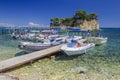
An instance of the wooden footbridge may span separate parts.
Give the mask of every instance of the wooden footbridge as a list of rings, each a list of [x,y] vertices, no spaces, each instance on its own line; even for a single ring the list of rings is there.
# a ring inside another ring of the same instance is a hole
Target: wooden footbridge
[[[60,47],[62,46],[62,44],[60,45],[46,49],[38,51],[28,54],[20,56],[5,60],[0,62],[0,72],[3,72],[8,70],[19,66],[27,63],[32,62],[35,60],[42,58],[46,56],[52,55],[52,54],[57,52],[60,51]],[[81,42],[84,42],[86,40],[81,40]]]

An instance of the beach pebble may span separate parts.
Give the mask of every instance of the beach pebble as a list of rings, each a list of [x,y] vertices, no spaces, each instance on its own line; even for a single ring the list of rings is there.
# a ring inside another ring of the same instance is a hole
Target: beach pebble
[[[80,74],[84,73],[83,74],[87,72],[89,70],[85,67],[75,67],[77,68],[73,68],[72,71],[73,72],[75,72]]]

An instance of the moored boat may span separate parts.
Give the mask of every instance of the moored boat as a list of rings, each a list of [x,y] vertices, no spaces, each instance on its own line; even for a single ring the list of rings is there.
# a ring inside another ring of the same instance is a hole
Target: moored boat
[[[66,44],[61,47],[61,51],[62,51],[68,55],[69,56],[74,55],[83,54],[87,52],[88,52],[94,48],[95,44],[93,43],[80,43],[76,41],[72,41],[71,43]]]
[[[20,44],[17,46],[21,49],[35,51],[40,50],[54,46],[56,45],[54,44],[42,43],[33,43],[25,42]]]
[[[40,50],[54,46],[64,43],[65,43],[66,39],[65,41],[65,38],[56,38],[56,39],[52,41],[48,39],[45,39],[43,43],[37,42],[38,43],[28,42],[22,42],[17,46],[21,49],[34,51]]]
[[[107,42],[108,38],[106,37],[90,37],[86,39],[90,42],[94,42],[96,44],[94,45],[98,45],[105,44]]]

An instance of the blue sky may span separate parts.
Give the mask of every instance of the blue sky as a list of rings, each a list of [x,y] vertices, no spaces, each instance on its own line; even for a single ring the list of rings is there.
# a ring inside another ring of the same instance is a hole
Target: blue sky
[[[100,27],[120,27],[120,4],[119,6],[120,0],[0,0],[0,24],[4,23],[22,26],[23,25],[35,25],[48,26],[50,22],[50,18],[57,17],[62,17],[60,18],[66,17],[70,17],[74,14],[76,10],[86,10],[88,13],[93,12],[97,13],[99,15],[98,20],[99,18]]]

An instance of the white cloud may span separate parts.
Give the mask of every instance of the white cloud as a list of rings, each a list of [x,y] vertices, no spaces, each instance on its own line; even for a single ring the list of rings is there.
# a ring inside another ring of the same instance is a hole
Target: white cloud
[[[30,22],[27,24],[31,27],[48,27],[48,25],[45,25],[32,22]]]
[[[15,27],[15,25],[14,24],[4,23],[0,23],[0,26],[3,27]]]
[[[30,22],[26,25],[18,25],[7,23],[0,23],[0,27],[17,27],[15,26],[22,27],[49,27],[49,25],[45,25],[32,22]]]
[[[31,27],[39,27],[40,25],[36,23],[32,22],[30,22],[27,24]]]

